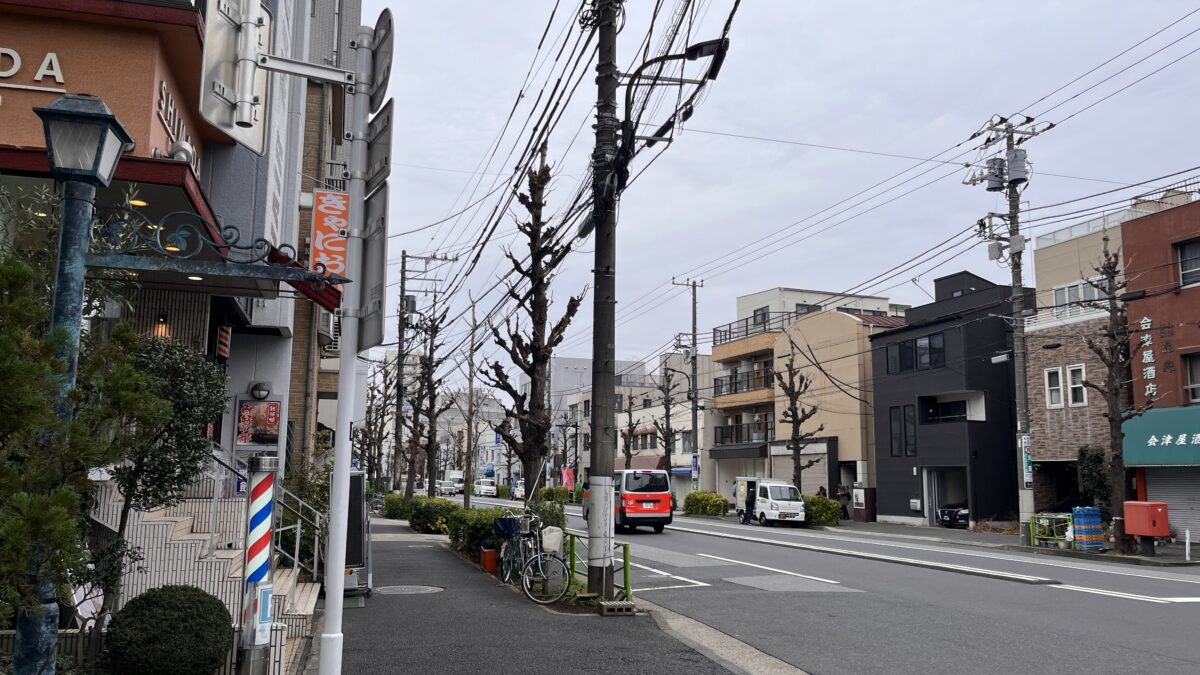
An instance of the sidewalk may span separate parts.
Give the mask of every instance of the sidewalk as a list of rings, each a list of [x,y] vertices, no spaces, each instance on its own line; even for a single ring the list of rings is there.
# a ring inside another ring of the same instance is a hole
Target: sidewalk
[[[364,608],[345,608],[343,672],[354,675],[394,673],[491,673],[507,671],[534,674],[645,672],[667,675],[703,675],[729,672],[661,630],[651,616],[603,617],[593,614],[560,614],[538,606],[440,544],[445,538],[416,534],[400,522],[372,519],[375,592],[365,602]],[[420,594],[390,594],[387,586],[428,585],[445,590]],[[319,657],[315,652],[308,663],[314,672]]]

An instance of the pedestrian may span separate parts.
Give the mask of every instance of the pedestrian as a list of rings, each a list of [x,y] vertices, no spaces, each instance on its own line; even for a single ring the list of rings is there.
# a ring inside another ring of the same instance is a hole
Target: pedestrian
[[[827,498],[827,491],[824,485],[820,486],[817,492],[817,496],[823,497]]]
[[[839,484],[837,487],[837,497],[841,507],[841,518],[844,520],[849,520],[850,516],[848,506],[850,499],[850,492],[848,487],[843,484]]]
[[[748,487],[747,492],[745,514],[745,518],[744,522],[748,524],[752,522],[754,518],[755,504],[755,490]]]

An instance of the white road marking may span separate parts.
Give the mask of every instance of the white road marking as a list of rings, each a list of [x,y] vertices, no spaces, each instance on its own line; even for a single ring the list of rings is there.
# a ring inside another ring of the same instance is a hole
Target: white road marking
[[[697,553],[696,555],[726,562],[760,569],[781,574],[808,579],[829,584],[840,584],[840,582],[815,576],[801,574],[748,562],[735,560],[703,553]]]
[[[761,543],[846,556],[948,571],[1030,584],[1052,584],[1058,582],[1047,578],[939,562],[842,549],[740,535],[724,534],[668,525],[668,529],[757,543]]]
[[[666,577],[685,582],[697,587],[710,586],[710,584],[690,579],[680,576],[671,574],[661,570],[642,564],[630,561],[631,566],[649,571],[663,577]],[[635,594],[640,589],[634,588]]]
[[[1189,603],[1200,603],[1200,597],[1171,597],[1167,598],[1160,598],[1172,603],[1186,604]]]
[[[1125,593],[1100,589],[1059,584],[1052,587],[1061,589],[1125,599],[1134,600],[1158,604],[1170,604],[1170,601],[1165,599],[1142,595]]]
[[[696,584],[683,584],[677,585],[663,586],[644,588],[634,586],[634,591],[635,595],[650,591],[671,590],[682,589],[699,588],[704,586],[708,586],[708,584],[695,585]]]

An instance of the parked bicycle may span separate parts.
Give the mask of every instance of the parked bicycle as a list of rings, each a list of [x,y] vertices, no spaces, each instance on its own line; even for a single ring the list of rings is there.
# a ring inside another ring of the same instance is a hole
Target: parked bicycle
[[[557,554],[543,551],[543,536],[544,522],[527,506],[519,517],[509,510],[505,515],[494,520],[494,532],[503,540],[499,552],[499,563],[501,578],[506,584],[520,579],[522,590],[529,599],[538,604],[549,604],[559,601],[569,591],[570,577],[566,564]]]

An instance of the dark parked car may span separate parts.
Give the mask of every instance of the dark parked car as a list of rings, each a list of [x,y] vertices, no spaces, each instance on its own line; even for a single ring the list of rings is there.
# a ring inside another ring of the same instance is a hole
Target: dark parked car
[[[965,528],[969,526],[970,515],[965,501],[947,504],[938,508],[937,513],[937,522],[944,527],[961,527]]]

